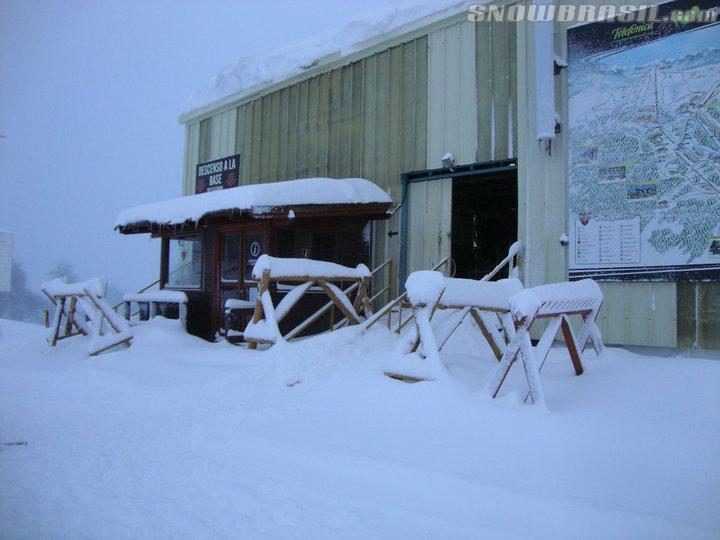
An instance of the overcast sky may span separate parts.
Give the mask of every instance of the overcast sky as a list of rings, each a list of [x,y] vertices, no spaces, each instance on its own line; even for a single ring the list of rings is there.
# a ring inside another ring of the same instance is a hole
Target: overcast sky
[[[15,257],[28,271],[31,286],[38,287],[50,267],[60,258],[71,261],[82,278],[103,274],[121,290],[134,290],[158,278],[159,245],[146,235],[124,236],[113,231],[114,218],[122,208],[181,195],[183,133],[177,119],[188,96],[225,66],[244,56],[340,26],[357,14],[388,3],[378,0],[347,2],[334,0],[198,1],[61,1],[0,0],[0,133],[6,138],[0,138],[0,227],[15,232]]]

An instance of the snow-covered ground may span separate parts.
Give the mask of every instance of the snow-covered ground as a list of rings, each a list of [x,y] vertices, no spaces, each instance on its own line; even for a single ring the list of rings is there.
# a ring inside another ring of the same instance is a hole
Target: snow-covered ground
[[[518,391],[493,402],[478,391],[493,370],[493,360],[473,355],[479,348],[469,332],[455,337],[442,357],[454,378],[409,385],[382,376],[388,362],[398,361],[394,337],[379,327],[361,339],[353,328],[257,353],[223,343],[211,344],[183,334],[176,322],[158,319],[136,328],[132,348],[88,359],[82,337],[66,340],[50,351],[44,341],[45,328],[0,320],[0,536],[4,538],[494,538],[716,538],[720,537],[720,364],[714,360],[648,357],[611,347],[599,358],[589,353],[585,374],[576,378],[564,351],[556,348],[542,375],[549,411],[519,404]]]

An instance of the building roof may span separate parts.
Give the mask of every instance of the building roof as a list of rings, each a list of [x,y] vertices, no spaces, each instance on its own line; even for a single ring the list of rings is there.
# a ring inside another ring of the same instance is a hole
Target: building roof
[[[306,215],[320,215],[337,212],[359,215],[378,215],[388,212],[392,203],[390,196],[369,180],[358,178],[335,179],[329,178],[310,178],[241,186],[132,207],[119,213],[114,227],[124,233],[145,232],[157,232],[162,229],[186,225],[195,226],[208,217],[242,215],[252,217],[278,217],[291,218]]]
[[[410,32],[466,10],[468,5],[482,3],[488,0],[405,0],[394,2],[383,9],[376,9],[352,20],[336,30],[318,34],[302,41],[283,45],[277,49],[241,58],[237,62],[226,67],[193,94],[184,105],[181,122],[204,114],[213,109],[242,98],[319,66],[336,62],[351,54],[368,48],[380,41]]]

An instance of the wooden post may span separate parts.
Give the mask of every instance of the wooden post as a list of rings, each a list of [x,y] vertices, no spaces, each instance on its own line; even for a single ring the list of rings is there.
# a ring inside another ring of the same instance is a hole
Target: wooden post
[[[65,301],[65,297],[60,297],[56,303],[56,307],[55,312],[53,318],[52,327],[52,333],[50,337],[50,346],[56,346],[58,339],[58,334],[61,322],[61,318],[64,310]]]
[[[473,308],[469,311],[472,317],[478,326],[486,341],[492,349],[493,353],[499,362],[502,357],[502,352],[496,342],[496,336],[492,334],[483,321],[480,313],[475,309]]]
[[[355,300],[353,304],[355,311],[359,313],[360,309],[364,306],[363,302],[367,297],[367,293],[370,283],[370,277],[365,277],[367,278],[363,278],[357,292]]]
[[[348,320],[349,324],[358,324],[359,322],[355,315],[348,310],[343,303],[337,296],[333,290],[328,285],[326,281],[322,280],[316,280],[318,284]]]
[[[74,321],[77,302],[77,297],[72,295],[66,317],[66,321],[64,331],[64,337],[69,337],[72,333],[72,329]]]
[[[581,375],[584,370],[582,363],[580,354],[573,333],[566,316],[562,315],[561,327],[563,335],[576,375]]]
[[[262,305],[261,296],[269,287],[270,271],[269,269],[265,269],[258,285],[258,292],[253,317],[253,324],[255,324],[264,318],[264,311]],[[249,341],[248,349],[255,350],[257,347],[257,341]]]

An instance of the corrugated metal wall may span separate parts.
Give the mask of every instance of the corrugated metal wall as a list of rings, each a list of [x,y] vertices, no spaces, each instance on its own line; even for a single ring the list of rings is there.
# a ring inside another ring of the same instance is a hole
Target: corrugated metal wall
[[[513,102],[516,98],[515,32],[513,23],[474,24],[465,20],[430,32],[428,39],[428,111],[427,160],[429,168],[441,167],[441,155],[451,151],[458,164],[513,157],[518,142]],[[450,255],[452,179],[412,183],[408,194],[409,220],[407,271],[430,268],[441,259]]]
[[[431,268],[444,258],[450,255],[450,245],[452,193],[452,179],[437,180],[411,183],[409,187],[408,200],[409,207],[408,216],[408,234],[407,273],[417,270],[422,270]]]
[[[196,168],[199,156],[200,128],[200,122],[195,122],[187,125],[185,135],[184,160],[183,195],[188,195],[194,193],[195,186]]]
[[[476,161],[480,162],[513,158],[517,158],[517,122],[516,118],[517,86],[516,22],[482,22],[475,23],[476,49],[476,73],[478,102],[477,115],[477,146]]]
[[[428,168],[441,167],[441,156],[447,152],[451,152],[459,164],[471,163],[475,161],[478,134],[476,110],[478,106],[478,95],[476,89],[475,66],[475,24],[465,21],[432,32],[429,36],[428,135]],[[488,102],[489,95],[483,97],[483,102]]]
[[[187,124],[184,193],[192,193],[196,162],[234,153],[242,154],[242,180],[247,183],[316,176],[361,176],[374,180],[400,202],[402,172],[440,166],[440,155],[451,151],[460,163],[517,157],[519,161],[519,235],[526,245],[524,265],[529,285],[567,279],[567,248],[559,246],[559,236],[567,230],[567,205],[565,132],[558,136],[550,156],[535,142],[532,31],[526,23],[471,23],[457,19],[409,41],[282,88],[205,119]],[[604,283],[606,302],[600,325],[609,343],[679,346],[717,346],[718,284],[634,283]],[[449,230],[450,209],[449,182],[438,180],[436,185],[413,185],[409,198],[409,270],[430,264],[450,250],[437,235]],[[399,213],[390,221],[378,224],[374,231],[374,258],[377,263],[389,257],[399,260],[399,235],[389,239],[386,232],[400,230]],[[558,77],[557,102],[562,117],[567,118],[566,74]],[[565,51],[565,28],[559,25],[556,29],[556,51]]]
[[[189,132],[198,131],[197,151],[192,142],[186,142],[189,157],[196,151],[200,161],[240,152],[242,159],[242,183],[253,183],[318,176],[337,177],[363,177],[373,180],[399,202],[401,195],[401,173],[426,168],[427,136],[428,38],[422,36],[381,51],[362,59],[285,87],[204,120],[188,127],[188,141],[193,137]],[[389,241],[387,232],[400,227],[399,216],[375,225],[374,258],[377,263],[393,256],[398,261],[398,236]],[[193,193],[194,159],[186,157],[185,194]]]
[[[371,179],[390,192],[397,203],[401,198],[401,173],[440,166],[440,156],[452,151],[458,163],[513,157],[518,142],[513,102],[516,96],[515,37],[514,24],[476,24],[457,18],[405,43],[379,51],[360,60],[279,89],[188,126],[184,193],[192,194],[195,163],[235,153],[241,154],[242,182],[249,183],[317,176],[343,177],[360,176]],[[451,181],[444,181],[428,186],[414,185],[408,196],[410,231],[408,238],[408,269],[426,268],[450,253]],[[399,211],[391,220],[374,224],[373,256],[376,264],[390,257],[399,262],[400,234],[389,238],[386,233],[401,229]]]
[[[211,123],[210,148],[210,154],[208,158],[210,160],[221,158],[233,154],[235,147],[236,125],[236,109],[230,109],[214,116]]]

